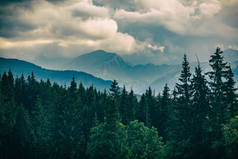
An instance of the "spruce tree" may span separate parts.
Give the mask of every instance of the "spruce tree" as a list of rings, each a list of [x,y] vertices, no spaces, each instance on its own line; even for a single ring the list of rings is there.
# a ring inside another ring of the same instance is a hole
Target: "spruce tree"
[[[125,86],[124,86],[121,94],[120,97],[119,112],[120,112],[121,120],[123,124],[127,124],[128,123],[128,119],[129,117],[127,113],[129,105],[128,104],[128,92],[126,90]]]
[[[178,97],[176,105],[176,115],[177,121],[179,126],[181,126],[180,135],[181,138],[184,138],[184,135],[188,137],[191,129],[191,116],[192,111],[191,100],[192,96],[191,77],[189,62],[188,63],[187,57],[188,56],[184,55],[182,66],[181,75],[180,73],[179,83],[176,84],[177,93]]]
[[[116,80],[115,79],[111,85],[110,92],[110,97],[108,101],[107,107],[105,109],[105,121],[106,125],[113,128],[113,127],[116,126],[116,122],[117,124],[120,120],[120,117],[118,105],[119,89],[119,88],[118,84]]]
[[[164,87],[162,95],[163,96],[159,98],[158,107],[159,107],[158,110],[158,114],[159,118],[158,123],[158,129],[159,135],[164,136],[162,137],[166,137],[166,131],[168,130],[166,130],[169,119],[170,103],[171,103],[170,100],[170,96],[169,91],[170,91],[168,86],[167,83]]]
[[[144,122],[146,126],[150,127],[151,125],[150,113],[148,104],[147,99],[145,95],[146,94],[142,94],[141,99],[138,105],[138,108],[136,110],[136,117],[139,121]]]
[[[12,73],[11,74],[10,70],[8,74],[4,72],[2,76],[0,84],[1,84],[0,89],[1,87],[0,102],[0,146],[1,150],[0,155],[6,156],[6,158],[10,158],[11,154],[12,146],[14,145],[13,140],[14,132],[14,128],[16,121],[16,106],[14,96],[14,81]]]
[[[222,56],[223,50],[222,52],[220,48],[217,48],[215,54],[211,55],[211,59],[209,61],[210,65],[212,69],[211,71],[206,74],[208,74],[210,79],[209,82],[210,90],[211,88],[210,99],[211,105],[210,118],[212,121],[211,123],[213,131],[217,133],[214,134],[214,138],[220,138],[222,134],[221,133],[221,128],[222,124],[226,123],[229,117],[229,113],[228,104],[226,104],[225,92],[227,72],[227,64],[224,60],[224,57]]]
[[[192,82],[192,87],[193,91],[191,119],[192,125],[191,123],[192,128],[191,137],[191,143],[195,143],[197,144],[192,144],[191,153],[192,157],[207,158],[209,153],[208,154],[209,137],[208,139],[209,135],[208,132],[210,123],[209,122],[209,117],[208,119],[210,107],[209,106],[209,89],[207,85],[207,81],[205,78],[204,74],[202,74],[202,70],[200,66],[200,64],[198,64],[198,65],[195,69],[195,74],[193,75]]]
[[[51,146],[51,137],[52,137],[49,124],[50,124],[49,121],[48,113],[43,106],[40,98],[38,97],[37,96],[36,103],[36,104],[32,110],[31,116],[30,116],[34,138],[32,142],[33,144],[33,152],[34,152],[36,156],[47,155],[49,152],[49,146]]]
[[[146,115],[146,126],[151,126],[149,127],[153,126],[158,127],[158,110],[156,102],[156,98],[153,96],[151,88],[149,87],[148,91],[147,89],[145,95],[145,96],[147,104],[146,109],[149,109],[145,111],[147,112],[145,113],[149,113],[147,114]]]
[[[126,135],[124,125],[120,124],[118,107],[117,103],[114,98],[111,97],[107,99],[109,103],[108,103],[106,108],[105,109],[105,122],[98,125],[92,128],[91,131],[90,139],[87,148],[87,153],[90,159],[104,158],[113,159],[127,158],[128,151],[126,145]]]
[[[13,136],[13,148],[14,152],[11,152],[11,156],[14,158],[32,158],[33,147],[32,142],[34,138],[34,133],[32,128],[32,124],[30,119],[28,110],[27,110],[22,106],[17,107],[16,120],[14,127]]]
[[[128,96],[128,106],[126,110],[127,114],[127,123],[129,123],[131,121],[135,120],[135,110],[137,106],[137,99],[135,95],[134,94],[133,90],[131,90]]]
[[[16,102],[21,104],[25,105],[26,101],[25,102],[24,96],[26,92],[26,84],[23,73],[21,76],[21,77],[16,79],[15,82],[15,96]]]
[[[236,95],[237,88],[235,88],[235,86],[234,75],[230,66],[226,67],[228,68],[226,75],[227,82],[226,80],[225,85],[225,101],[229,111],[229,116],[230,118],[234,118],[237,114],[238,116],[238,108],[237,93]]]
[[[109,90],[110,90],[110,94],[114,99],[118,100],[118,98],[120,94],[120,89],[118,85],[118,82],[115,80],[113,80],[113,81]]]
[[[185,54],[183,59],[182,68],[179,80],[179,83],[176,84],[176,88],[177,88],[179,96],[182,101],[185,105],[188,105],[190,103],[192,91],[191,90],[191,76],[189,62],[188,62],[186,54]]]
[[[191,101],[192,97],[191,76],[189,63],[186,55],[184,55],[182,64],[182,68],[179,80],[179,83],[176,84],[176,96],[174,102],[172,103],[176,105],[172,106],[174,107],[173,113],[170,113],[171,120],[170,123],[171,125],[173,122],[173,127],[169,128],[169,135],[172,148],[173,149],[179,148],[174,155],[173,158],[189,158],[190,156],[188,149],[190,149],[191,145],[192,127],[193,127],[191,119],[192,119],[192,108]]]
[[[224,124],[228,117],[228,108],[225,102],[225,93],[224,91],[226,86],[225,84],[226,82],[225,81],[227,73],[227,64],[224,60],[224,58],[222,55],[223,51],[220,50],[220,48],[217,48],[215,53],[212,56],[211,54],[211,58],[209,61],[212,71],[208,72],[210,79],[211,94],[213,113],[213,118],[214,118],[216,123],[219,125]]]

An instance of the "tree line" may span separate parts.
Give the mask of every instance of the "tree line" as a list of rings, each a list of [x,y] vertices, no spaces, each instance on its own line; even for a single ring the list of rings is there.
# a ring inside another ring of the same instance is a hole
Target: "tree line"
[[[212,158],[223,159],[225,158],[234,159],[238,157],[238,105],[234,77],[231,67],[228,63],[224,61],[220,48],[217,48],[215,53],[211,57],[209,61],[211,67],[211,71],[204,73],[199,63],[198,64],[193,75],[190,71],[190,66],[186,55],[184,55],[181,73],[175,88],[171,91],[166,84],[161,94],[155,96],[150,87],[138,100],[133,90],[128,92],[125,87],[119,88],[117,81],[114,80],[109,91],[100,92],[92,86],[85,88],[81,82],[78,86],[73,77],[69,87],[63,86],[47,81],[37,81],[33,73],[25,79],[23,75],[14,79],[12,72],[4,73],[0,76],[0,159],[13,159],[17,158],[32,159],[40,159],[44,158],[55,159],[72,159],[76,158],[83,159],[153,159],[157,158],[166,159],[195,159],[214,159]]]

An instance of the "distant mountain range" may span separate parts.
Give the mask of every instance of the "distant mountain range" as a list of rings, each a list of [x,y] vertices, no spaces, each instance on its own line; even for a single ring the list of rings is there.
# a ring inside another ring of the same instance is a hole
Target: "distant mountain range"
[[[118,80],[121,85],[126,85],[128,89],[132,88],[138,93],[144,92],[146,88],[151,87],[157,91],[161,91],[163,87],[166,83],[172,88],[177,81],[179,75],[181,70],[181,65],[165,65],[167,64],[159,65],[150,64],[138,65],[132,65],[127,62],[121,57],[114,53],[106,52],[102,50],[98,50],[90,53],[87,53],[75,58],[71,61],[65,66],[66,68],[81,71],[87,72],[101,78],[110,80],[114,79]],[[224,52],[224,56],[227,61],[231,62],[234,69],[238,66],[238,51],[229,49]],[[209,64],[206,62],[201,63],[202,67],[205,71],[209,70]],[[197,63],[191,63],[192,72]],[[238,74],[236,70],[236,79]]]
[[[157,90],[161,90],[166,83],[170,84],[174,83],[174,78],[180,70],[180,65],[164,65],[166,64],[160,65],[149,64],[141,65],[132,65],[127,62],[115,53],[110,53],[102,50],[98,50],[93,52],[82,55],[74,59],[64,67],[71,69],[87,72],[101,78],[107,79],[111,80],[114,79],[118,80],[120,85],[125,85],[128,89],[132,88],[138,93],[144,92],[146,88],[150,86]]]
[[[84,54],[71,60],[66,65],[62,65],[64,69],[68,69],[65,71],[52,70],[41,68],[41,67],[28,62],[15,59],[10,59],[0,58],[0,72],[11,70],[15,74],[19,77],[22,73],[25,75],[30,75],[33,71],[36,77],[40,79],[46,79],[48,78],[52,81],[62,84],[69,84],[73,75],[77,81],[81,81],[84,85],[88,86],[93,85],[99,89],[107,88],[111,85],[111,80],[116,79],[119,83],[121,87],[124,85],[129,89],[133,89],[137,94],[143,93],[149,86],[156,91],[156,93],[160,92],[163,88],[166,83],[168,84],[171,89],[173,88],[178,79],[181,69],[181,64],[169,65],[165,64],[161,65],[147,64],[132,65],[119,56],[115,53],[106,52],[102,50],[98,50],[93,52]],[[230,49],[224,51],[225,60],[231,63],[236,80],[238,81],[238,51]],[[211,69],[210,68],[208,62],[204,62],[200,64],[205,72]],[[191,71],[193,74],[194,68],[198,63],[195,62],[191,62]],[[181,62],[182,64],[182,56],[181,58]],[[76,71],[70,71],[72,70],[78,70]]]
[[[237,64],[238,60],[238,50],[228,49],[224,51],[224,59],[225,57],[226,61],[231,62],[236,62]]]
[[[19,77],[22,73],[25,77],[32,74],[30,73],[34,72],[36,79],[40,79],[45,80],[49,79],[54,82],[56,82],[59,84],[63,84],[69,85],[74,75],[76,82],[81,82],[87,87],[92,85],[98,89],[102,90],[106,88],[109,88],[111,84],[111,81],[107,80],[107,81],[100,78],[98,78],[90,74],[83,72],[74,71],[70,70],[61,71],[57,70],[53,70],[45,69],[32,63],[20,60],[14,59],[0,58],[0,73],[7,72],[10,70],[12,71],[14,75]]]

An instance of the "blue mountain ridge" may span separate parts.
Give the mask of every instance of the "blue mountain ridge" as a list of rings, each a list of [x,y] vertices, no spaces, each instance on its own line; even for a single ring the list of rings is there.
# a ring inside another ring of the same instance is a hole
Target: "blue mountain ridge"
[[[163,88],[166,83],[172,88],[177,81],[179,75],[181,70],[181,64],[170,64],[171,65],[165,64],[158,65],[150,64],[142,64],[132,65],[117,54],[115,53],[107,52],[103,50],[97,50],[92,52],[84,54],[75,58],[65,65],[65,68],[72,69],[89,73],[101,78],[111,80],[116,79],[121,86],[125,85],[129,88],[133,88],[137,93],[141,93],[145,91],[149,86],[156,90],[160,92]],[[234,69],[238,64],[238,51],[229,49],[224,51],[225,60],[231,62]],[[201,64],[204,71],[208,71],[210,68],[208,62],[203,62]],[[195,66],[197,66],[197,62],[191,62],[191,72],[195,71],[194,70]],[[237,78],[238,75],[235,71],[235,77]],[[182,56],[181,58],[181,62],[182,64]]]
[[[100,78],[98,78],[90,74],[83,72],[76,71],[70,70],[51,70],[43,68],[32,63],[21,60],[15,59],[1,58],[0,56],[0,73],[7,72],[10,70],[12,71],[14,75],[19,77],[22,73],[25,77],[32,74],[31,73],[33,72],[36,78],[36,79],[41,80],[39,79],[45,80],[49,79],[53,82],[64,85],[69,85],[73,76],[75,79],[77,83],[81,82],[87,87],[92,85],[98,89],[101,90],[109,88],[111,84],[111,80],[104,80]]]

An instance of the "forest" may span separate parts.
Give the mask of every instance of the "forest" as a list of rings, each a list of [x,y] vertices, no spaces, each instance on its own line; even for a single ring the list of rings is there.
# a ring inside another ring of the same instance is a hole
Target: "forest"
[[[177,85],[171,90],[166,84],[162,93],[155,95],[149,87],[139,100],[135,93],[119,87],[117,81],[113,80],[110,90],[100,91],[93,87],[84,87],[82,83],[77,84],[73,76],[70,86],[64,86],[48,81],[37,81],[33,74],[27,77],[16,77],[10,72],[0,75],[0,159],[7,159],[92,159],[234,159],[238,158],[238,112],[237,91],[231,66],[224,60],[221,49],[217,48],[215,53],[211,55],[209,62],[211,68],[209,72],[204,72],[198,61],[195,73],[191,73],[188,57],[184,55],[182,63],[182,68]]]

